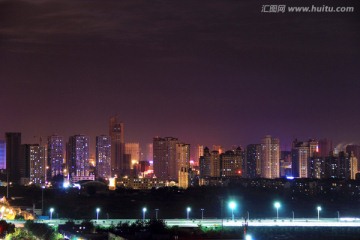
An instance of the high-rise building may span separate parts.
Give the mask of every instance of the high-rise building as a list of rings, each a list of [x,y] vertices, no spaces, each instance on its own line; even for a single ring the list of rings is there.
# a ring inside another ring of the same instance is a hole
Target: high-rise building
[[[275,138],[272,138],[269,134],[262,139],[261,146],[261,177],[266,178],[271,178],[269,179],[277,178],[281,175],[279,173],[280,169],[280,165],[279,163],[280,157],[280,146],[279,139]]]
[[[338,168],[338,178],[343,179],[350,179],[350,155],[347,153],[343,151],[340,151],[338,155],[338,163],[339,161]]]
[[[215,151],[215,150],[210,153],[210,177],[220,177],[221,175],[221,164],[219,151]]]
[[[333,153],[332,155],[325,158],[325,177],[327,178],[331,178],[350,179],[351,177],[351,165],[350,158],[349,154],[343,151],[338,152],[340,153]]]
[[[189,180],[190,176],[189,177],[190,169],[190,144],[181,143],[177,143],[176,146],[176,170],[178,174],[178,181],[179,187],[184,188],[188,188],[189,184]]]
[[[291,151],[281,151],[280,154],[280,177],[292,176],[292,164]]]
[[[29,148],[25,148],[29,151],[30,178],[30,182],[31,182],[36,185],[40,186],[44,186],[46,182],[46,148],[42,146],[36,145],[29,145]]]
[[[199,165],[200,156],[201,158],[204,154],[204,146],[202,145],[197,145],[195,148],[194,162],[194,166],[199,166]]]
[[[140,161],[140,147],[139,143],[125,143],[125,154],[129,154],[130,156],[130,162],[126,164],[128,164],[130,165],[130,169],[135,169],[138,165]]]
[[[155,176],[161,180],[178,180],[178,174],[176,171],[177,167],[176,162],[176,145],[178,142],[178,138],[168,137],[163,138],[159,137],[155,137],[153,140],[153,160],[154,172]]]
[[[0,169],[6,169],[6,142],[4,140],[0,140]]]
[[[220,156],[221,172],[221,177],[227,177],[242,176],[243,174],[242,165],[243,162],[242,151],[240,147],[239,147],[234,150],[226,151],[227,152],[221,154]]]
[[[21,177],[21,184],[26,184],[30,182],[30,172],[31,152],[32,154],[31,149],[33,147],[37,147],[40,145],[38,144],[22,144],[21,146],[21,150],[20,157],[25,164],[24,165],[24,172]],[[44,154],[46,154],[45,152]]]
[[[261,144],[249,144],[246,149],[246,158],[244,166],[245,166],[244,173],[247,178],[255,178],[260,176],[261,174]]]
[[[68,154],[69,170],[70,176],[79,176],[77,177],[89,176],[90,169],[89,162],[89,138],[88,136],[80,135],[74,135],[69,138],[68,147]]]
[[[118,175],[116,176],[126,175],[129,169],[130,169],[130,165],[125,162],[124,158],[125,152],[124,129],[124,123],[120,121],[119,116],[114,116],[110,118],[109,125],[109,135],[111,138],[111,163],[112,175]]]
[[[325,167],[326,169],[325,157],[320,157],[320,153],[318,152],[313,154],[313,156],[309,158],[308,165],[308,178],[322,179],[325,178]]]
[[[346,147],[346,151],[349,155],[350,156],[351,156],[351,152],[352,153],[354,157],[358,160],[360,159],[360,145],[347,145]],[[360,166],[358,163],[358,171],[360,171]]]
[[[211,155],[210,151],[208,147],[205,147],[203,152],[203,156],[200,157],[199,160],[200,178],[203,178],[210,177],[211,171],[210,173],[210,169],[211,163],[210,164]]]
[[[47,151],[48,157],[47,161],[48,171],[48,178],[51,178],[58,175],[63,175],[64,154],[64,147],[63,136],[53,135],[48,137],[48,146]]]
[[[181,143],[177,143],[176,146],[176,167],[175,171],[178,172],[182,167],[189,168],[190,166],[190,144]]]
[[[309,167],[308,165],[309,159],[313,157],[315,153],[317,153],[319,148],[318,147],[318,142],[312,139],[306,142],[301,142],[296,139],[293,141],[292,148],[292,171],[293,177],[308,178],[309,176],[309,172],[308,174]]]
[[[350,179],[354,180],[356,179],[356,175],[359,171],[358,170],[358,160],[352,151],[351,150],[350,156],[350,160],[349,158],[350,164]]]
[[[107,179],[111,178],[111,140],[110,136],[101,135],[96,137],[96,161],[97,177],[100,178]]]
[[[26,176],[25,175],[25,160],[21,158],[21,133],[15,132],[7,132],[9,133],[5,133],[6,149],[6,164],[7,178],[9,182],[18,183],[19,183],[21,178]]]

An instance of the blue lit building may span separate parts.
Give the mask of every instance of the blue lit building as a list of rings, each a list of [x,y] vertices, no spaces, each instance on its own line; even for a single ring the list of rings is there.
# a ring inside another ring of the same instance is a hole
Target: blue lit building
[[[67,153],[68,151],[68,158],[67,158],[70,176],[79,176],[77,177],[89,176],[90,171],[89,156],[89,138],[88,136],[80,135],[74,135],[76,136],[71,136],[69,139]]]
[[[30,178],[30,182],[31,182],[36,185],[41,186],[45,185],[46,177],[45,178],[46,170],[45,163],[46,159],[46,152],[45,147],[40,146],[36,145],[33,145],[29,146],[29,150]]]
[[[47,158],[48,163],[47,163],[49,168],[48,171],[48,177],[50,178],[59,175],[63,175],[64,152],[63,137],[61,136],[53,135],[48,137],[48,160]]]
[[[106,179],[111,177],[111,137],[109,136],[102,135],[96,137],[96,161],[97,177],[100,178]]]
[[[6,169],[6,142],[4,140],[0,140],[0,169]]]

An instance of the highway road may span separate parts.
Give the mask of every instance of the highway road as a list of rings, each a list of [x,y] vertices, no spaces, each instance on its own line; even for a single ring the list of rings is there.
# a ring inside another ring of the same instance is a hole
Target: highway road
[[[247,222],[249,227],[273,227],[277,226],[286,227],[360,227],[360,218],[326,218],[322,219],[312,218],[293,219],[285,218],[283,219],[251,219]],[[197,219],[193,219],[189,220],[185,219],[164,219],[164,220],[168,226],[191,227],[197,227],[201,226],[211,228],[222,227],[240,227],[245,224],[245,220],[243,219],[227,220],[229,219],[203,219],[205,220]],[[139,219],[92,219],[91,221],[96,225],[100,225],[106,227],[113,225],[117,226],[116,225],[121,222],[127,222],[131,223],[136,221]],[[51,220],[36,220],[36,222],[45,223],[56,226],[60,224],[63,224],[69,220],[67,219],[53,219]],[[14,223],[18,227],[22,227],[25,221],[17,220],[12,221],[8,221]],[[74,220],[75,224],[79,224],[84,220]]]

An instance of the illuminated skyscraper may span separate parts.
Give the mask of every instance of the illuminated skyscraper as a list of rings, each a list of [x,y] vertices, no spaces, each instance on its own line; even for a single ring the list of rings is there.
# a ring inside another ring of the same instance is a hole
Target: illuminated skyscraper
[[[5,134],[6,148],[6,163],[7,177],[9,182],[12,182],[19,183],[21,177],[25,177],[25,160],[21,158],[21,133],[13,132],[11,133],[7,133]]]
[[[96,162],[97,176],[98,178],[109,179],[111,176],[111,140],[110,136],[101,135],[96,137]]]
[[[215,150],[210,153],[210,176],[213,177],[220,177],[221,175],[221,167],[220,156],[219,151],[215,151]]]
[[[6,169],[6,142],[4,140],[0,140],[0,169]]]
[[[168,137],[163,138],[159,137],[155,137],[153,140],[153,159],[154,173],[156,177],[162,180],[178,180],[178,174],[176,171],[176,145],[178,142],[178,138]]]
[[[309,161],[314,155],[314,154],[318,152],[318,142],[314,140],[310,140],[306,142],[301,142],[296,139],[293,143],[292,148],[292,173],[294,177],[307,178],[310,176],[309,172]]]
[[[261,177],[273,179],[274,178],[278,178],[280,174],[279,172],[280,170],[279,160],[280,156],[280,148],[279,139],[275,138],[271,138],[271,137],[272,136],[268,135],[262,139],[261,148]]]
[[[46,148],[38,145],[30,145],[28,151],[29,149],[29,153],[30,177],[30,182],[31,182],[36,185],[40,186],[44,186],[44,185],[46,181],[46,168],[45,164],[46,160]]]
[[[199,166],[199,162],[200,156],[201,158],[204,154],[204,146],[202,145],[197,145],[195,149],[194,164],[195,166]]]
[[[178,143],[176,145],[176,171],[178,174],[178,179],[179,187],[183,188],[187,188],[189,185],[189,181],[190,175],[189,177],[190,169],[190,144]]]
[[[130,161],[128,164],[130,165],[130,169],[134,169],[139,164],[140,158],[140,147],[139,143],[125,143],[125,154],[126,154],[130,155]]]
[[[47,164],[49,168],[48,171],[48,177],[50,178],[58,175],[62,175],[63,174],[64,154],[64,146],[63,137],[61,136],[53,135],[48,137],[48,150],[47,154],[48,154]]]
[[[114,116],[110,118],[109,125],[109,135],[111,138],[111,167],[112,173],[110,173],[114,176],[115,175],[120,176],[126,174],[127,172],[130,168],[130,164],[127,164],[124,160],[125,149],[124,134],[124,123],[120,121],[119,117],[118,116]]]
[[[356,175],[358,172],[358,160],[352,151],[350,154],[350,179],[354,180],[356,179]]]
[[[90,168],[89,163],[89,138],[88,136],[80,135],[74,135],[76,136],[72,136],[69,138],[68,147],[68,153],[69,170],[70,176],[89,176],[89,172]]]
[[[349,156],[353,155],[358,161],[360,158],[360,146],[358,145],[347,145],[346,147],[346,151],[349,155]],[[358,164],[358,171],[360,170],[359,167],[360,169],[360,164]]]

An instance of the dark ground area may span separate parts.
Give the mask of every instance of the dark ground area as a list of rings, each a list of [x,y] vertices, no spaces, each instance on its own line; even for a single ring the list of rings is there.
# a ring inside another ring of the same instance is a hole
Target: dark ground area
[[[145,191],[125,189],[119,189],[115,191],[102,191],[91,188],[82,190],[74,189],[44,189],[43,195],[44,203],[44,215],[49,215],[48,211],[52,206],[55,210],[52,217],[84,219],[91,219],[96,217],[95,208],[101,208],[98,218],[142,218],[142,208],[147,207],[146,218],[155,218],[155,209],[159,209],[158,218],[186,218],[186,207],[191,207],[190,218],[201,218],[201,209],[204,209],[204,218],[231,218],[231,212],[227,206],[228,202],[232,199],[238,203],[234,213],[236,218],[246,217],[249,211],[250,219],[271,218],[276,216],[276,212],[273,206],[274,201],[280,201],[282,205],[279,211],[279,218],[291,218],[293,210],[296,218],[312,218],[317,217],[316,206],[322,205],[321,217],[336,218],[339,210],[341,217],[360,217],[360,205],[357,199],[351,198],[342,192],[318,195],[294,194],[290,190],[258,189],[251,189],[236,185],[228,187],[199,187],[183,190],[175,187],[155,189]],[[13,186],[9,190],[10,204],[14,206],[27,206],[32,207],[34,203],[36,208],[41,209],[42,188]],[[6,196],[6,187],[0,187],[0,195]]]

